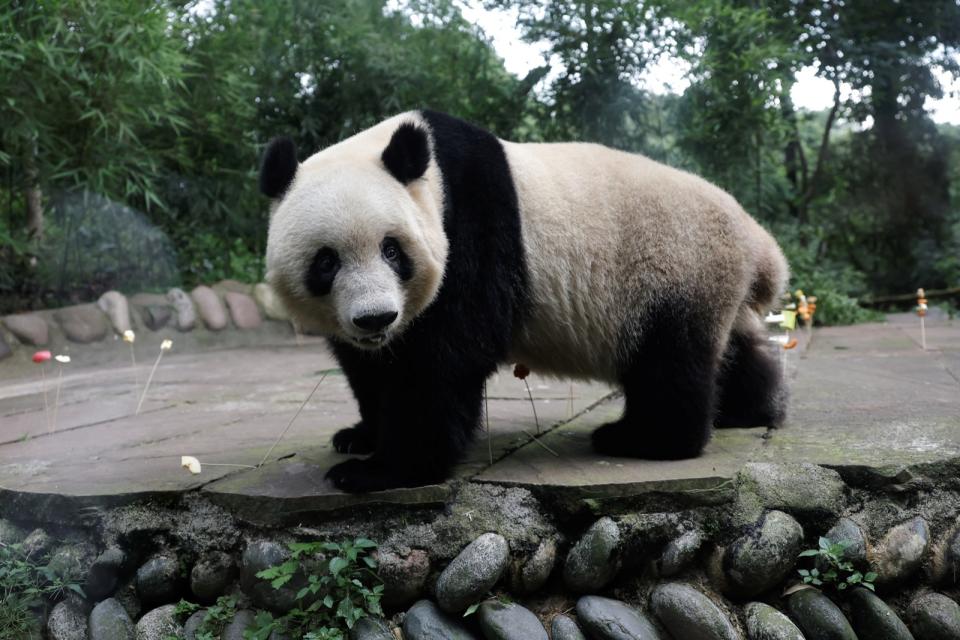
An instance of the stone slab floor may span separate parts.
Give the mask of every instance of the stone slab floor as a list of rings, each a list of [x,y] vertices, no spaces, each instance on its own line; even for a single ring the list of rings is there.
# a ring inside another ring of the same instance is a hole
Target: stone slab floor
[[[335,431],[358,420],[358,412],[345,380],[320,340],[295,342],[292,338],[241,348],[173,350],[163,357],[140,415],[134,415],[140,389],[153,361],[131,364],[123,341],[103,345],[116,353],[74,359],[63,372],[55,423],[53,413],[58,368],[49,365],[45,382],[37,365],[0,363],[0,516],[12,510],[43,511],[42,517],[69,520],[89,509],[196,489],[251,520],[279,521],[365,502],[440,503],[450,492],[444,485],[351,497],[335,490],[323,478],[326,468],[347,457],[334,452],[328,441]],[[728,429],[717,432],[703,457],[688,461],[662,462],[598,457],[589,448],[589,431],[616,416],[623,405],[615,392],[604,385],[528,377],[538,417],[535,421],[525,384],[505,369],[488,382],[489,435],[484,431],[457,472],[458,478],[531,487],[580,498],[628,497],[656,491],[705,492],[723,485],[743,463],[755,461],[805,461],[837,467],[858,467],[873,473],[894,474],[904,467],[960,458],[960,322],[937,314],[927,319],[927,351],[921,350],[918,318],[903,313],[882,323],[812,331],[784,360],[792,395],[789,419],[781,429]],[[192,475],[180,467],[181,455],[196,456],[204,466],[201,475]],[[326,372],[326,378],[286,432],[292,417]],[[540,424],[541,442],[531,442]],[[44,387],[51,410],[44,411]]]

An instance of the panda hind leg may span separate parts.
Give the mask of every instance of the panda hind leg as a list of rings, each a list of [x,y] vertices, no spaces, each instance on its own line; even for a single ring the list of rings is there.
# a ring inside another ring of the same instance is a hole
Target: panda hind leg
[[[726,348],[718,376],[718,405],[715,424],[718,428],[741,427],[779,427],[784,420],[787,401],[787,392],[783,379],[781,367],[761,332],[756,327],[740,325],[734,328]]]
[[[602,426],[592,433],[593,449],[602,455],[634,457],[648,459],[683,459],[699,456],[709,439],[714,411],[718,350],[707,322],[671,315],[659,319],[657,324],[645,329],[643,343],[624,367],[621,382],[625,398],[625,411],[620,420]]]

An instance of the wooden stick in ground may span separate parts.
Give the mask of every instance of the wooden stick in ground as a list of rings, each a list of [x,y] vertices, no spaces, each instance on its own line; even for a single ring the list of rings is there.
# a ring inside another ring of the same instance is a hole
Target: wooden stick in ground
[[[490,428],[488,399],[487,392],[487,385],[485,380],[484,385],[484,411],[487,439],[489,460],[491,467],[493,463],[492,446],[492,438]]]
[[[45,373],[45,366],[41,365],[41,370],[44,404],[45,420],[48,433],[51,433],[52,431],[48,405],[47,388]]]
[[[157,358],[151,370],[140,397],[135,413],[135,416],[139,414],[153,378],[163,355],[165,351],[169,350],[172,346],[172,341],[168,339],[163,341]]]
[[[257,467],[263,466],[269,456],[285,435],[294,422],[327,376],[329,372],[324,372],[323,374],[311,392],[300,406],[283,431],[280,435],[268,450],[260,462]]]
[[[538,436],[541,432],[539,420],[537,414],[535,404],[530,387],[525,377],[522,382],[524,382],[535,420],[536,429]]]

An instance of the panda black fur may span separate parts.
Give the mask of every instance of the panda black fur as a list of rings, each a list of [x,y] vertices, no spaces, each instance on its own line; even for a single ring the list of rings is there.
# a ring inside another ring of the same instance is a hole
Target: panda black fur
[[[401,114],[298,163],[290,141],[274,141],[267,149],[261,171],[261,189],[274,199],[267,254],[268,279],[300,325],[326,335],[357,399],[362,422],[333,437],[338,452],[374,454],[335,465],[327,476],[344,491],[367,491],[441,481],[463,454],[481,420],[483,384],[501,363],[519,361],[544,374],[600,379],[623,386],[626,402],[624,417],[595,431],[593,445],[599,453],[669,460],[698,456],[714,426],[775,426],[783,418],[785,399],[778,365],[766,349],[760,317],[784,287],[788,269],[776,242],[724,192],[696,177],[632,155],[589,144],[513,144],[455,118],[431,110]]]

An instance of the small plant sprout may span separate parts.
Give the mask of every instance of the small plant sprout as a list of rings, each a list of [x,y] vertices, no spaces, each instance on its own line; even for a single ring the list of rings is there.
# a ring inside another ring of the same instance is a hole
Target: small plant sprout
[[[32,357],[33,362],[40,365],[41,369],[42,388],[44,403],[44,414],[48,432],[51,430],[47,392],[47,385],[45,373],[45,363],[52,358],[51,352],[46,350],[35,352]]]
[[[134,376],[135,388],[134,386],[135,395],[139,390],[139,376],[136,362],[134,345],[136,337],[134,331],[128,329],[123,332],[122,337],[123,341],[127,343],[129,347]]]
[[[799,569],[798,572],[804,584],[817,587],[832,586],[840,592],[859,585],[873,591],[875,590],[874,582],[878,577],[875,572],[869,572],[865,574],[855,568],[852,562],[846,559],[845,553],[847,548],[853,545],[853,541],[845,540],[834,542],[825,537],[820,537],[817,549],[805,550],[798,555],[802,558],[810,557],[815,559],[814,566],[809,569]]]
[[[159,354],[151,370],[140,397],[136,410],[135,415],[139,414],[143,403],[146,396],[155,373],[164,353],[172,348],[172,340],[166,339],[162,341]]]
[[[56,431],[59,404],[59,400],[62,383],[63,369],[63,365],[70,363],[71,359],[68,355],[59,354],[54,357],[58,364],[58,375],[56,388],[52,422],[53,426],[52,429]]]

